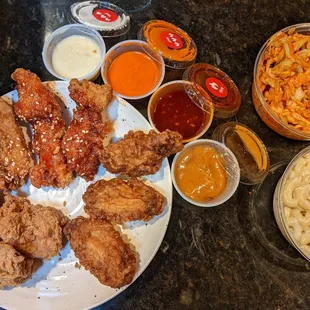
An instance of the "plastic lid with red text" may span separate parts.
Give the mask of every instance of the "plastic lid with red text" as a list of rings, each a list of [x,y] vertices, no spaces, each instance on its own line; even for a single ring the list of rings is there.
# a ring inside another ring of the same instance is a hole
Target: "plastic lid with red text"
[[[130,27],[130,17],[124,10],[117,6],[111,3],[102,1],[85,1],[74,3],[70,8],[69,21],[71,22],[80,23],[97,30],[101,35],[103,37],[115,37],[123,35],[129,31]]]
[[[237,113],[241,104],[241,97],[238,88],[231,78],[225,73],[219,69],[211,65],[203,63],[199,63],[191,66],[184,72],[183,79],[192,82],[192,83],[186,90],[189,96],[193,99],[199,98],[199,104],[202,108],[207,106],[214,108],[214,116],[222,118],[227,118],[231,117]]]
[[[162,56],[165,62],[166,66],[177,69],[184,69],[188,67],[195,62],[197,54],[197,48],[195,43],[191,37],[183,30],[175,25],[165,21],[161,20],[150,20],[143,25],[138,34],[138,38],[147,42],[151,47],[154,50]]]

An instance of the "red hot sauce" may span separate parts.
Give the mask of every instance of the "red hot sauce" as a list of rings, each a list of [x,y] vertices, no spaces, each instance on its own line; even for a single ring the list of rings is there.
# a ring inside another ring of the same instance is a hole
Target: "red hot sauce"
[[[153,121],[155,126],[159,131],[163,131],[167,129],[179,132],[183,137],[184,140],[192,138],[199,134],[204,128],[207,121],[208,114],[207,114],[193,102],[187,94],[185,90],[176,90],[166,94],[159,98],[159,99],[155,105],[153,115]]]

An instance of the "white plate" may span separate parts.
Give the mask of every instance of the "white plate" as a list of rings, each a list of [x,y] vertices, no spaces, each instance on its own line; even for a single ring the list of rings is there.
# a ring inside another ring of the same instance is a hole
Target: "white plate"
[[[15,309],[68,309],[87,309],[100,305],[122,292],[127,287],[117,290],[103,285],[92,275],[82,267],[79,269],[74,266],[78,261],[68,243],[62,250],[60,255],[48,261],[44,261],[43,265],[32,278],[21,286],[15,288],[0,290],[0,306],[10,310]],[[124,233],[135,247],[140,261],[138,270],[135,279],[145,270],[157,252],[165,234],[170,217],[172,200],[172,187],[169,164],[167,159],[165,159],[159,172],[151,176],[144,177],[151,182],[153,186],[166,196],[167,202],[164,212],[146,224],[145,222],[134,222],[128,223]],[[82,196],[89,184],[78,176],[71,185],[63,190],[62,189],[44,188],[38,189],[32,186],[29,182],[18,191],[19,196],[24,194],[34,203],[39,203],[43,205],[49,205],[60,209],[71,218],[84,214]],[[130,130],[140,130],[149,131],[151,127],[144,117],[132,106],[121,98],[115,97],[108,107],[108,114],[114,125],[113,140],[119,139]],[[69,109],[64,109],[67,117],[72,117],[72,111],[76,104],[70,99],[67,88],[69,82],[63,81],[47,82],[48,87],[53,88]],[[95,181],[103,178],[108,179],[113,177],[101,165]],[[2,97],[6,100],[16,102],[18,98],[17,92],[13,91]],[[66,206],[63,205],[66,200]]]

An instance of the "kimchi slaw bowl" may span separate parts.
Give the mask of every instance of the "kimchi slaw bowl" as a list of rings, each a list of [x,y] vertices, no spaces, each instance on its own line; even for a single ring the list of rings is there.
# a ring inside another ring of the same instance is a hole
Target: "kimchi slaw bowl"
[[[279,134],[288,138],[298,140],[310,140],[310,101],[309,99],[309,110],[307,101],[310,97],[310,76],[307,68],[310,72],[310,23],[303,23],[290,26],[279,31],[269,38],[262,47],[259,52],[256,59],[254,69],[254,79],[252,87],[252,97],[255,108],[257,112],[266,125]],[[274,56],[274,58],[266,59],[267,54]],[[309,75],[309,81],[305,79]]]

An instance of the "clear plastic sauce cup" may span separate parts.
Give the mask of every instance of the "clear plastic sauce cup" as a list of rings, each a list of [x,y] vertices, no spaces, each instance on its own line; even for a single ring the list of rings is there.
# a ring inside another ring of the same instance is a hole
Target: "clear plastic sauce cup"
[[[106,48],[105,43],[101,36],[97,31],[83,25],[75,24],[70,24],[59,28],[52,33],[47,39],[44,45],[42,53],[43,61],[45,66],[50,73],[57,78],[61,80],[70,80],[71,78],[64,77],[56,73],[52,62],[53,53],[55,48],[62,40],[66,39],[71,36],[78,36],[87,37],[93,40],[97,44],[100,49],[100,59],[94,69],[86,75],[75,78],[90,80],[95,80],[99,76],[101,67],[106,53]]]

